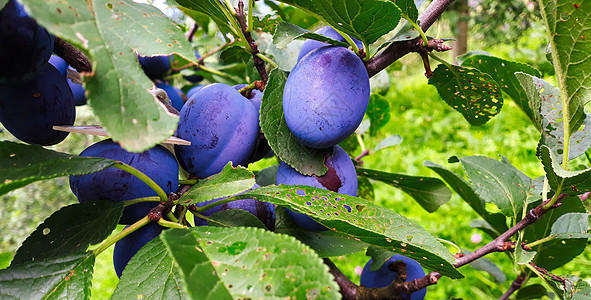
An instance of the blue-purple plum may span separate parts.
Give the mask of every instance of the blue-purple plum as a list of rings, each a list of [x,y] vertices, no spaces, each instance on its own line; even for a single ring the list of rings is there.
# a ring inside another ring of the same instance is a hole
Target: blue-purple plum
[[[291,132],[305,145],[314,148],[329,148],[339,143],[352,134],[361,122],[367,108],[370,92],[368,73],[361,59],[351,51],[343,47],[325,46],[314,50],[299,61],[289,75],[284,87],[283,100],[283,109],[286,122]]]
[[[360,285],[370,288],[381,288],[390,285],[398,276],[396,264],[401,262],[405,264],[405,270],[407,277],[405,281],[411,281],[425,276],[425,272],[419,263],[414,260],[401,255],[394,255],[389,259],[376,271],[371,271],[370,268],[371,260],[365,265],[361,274]],[[410,294],[410,300],[421,300],[425,298],[427,289],[425,288]],[[408,295],[403,294],[402,297],[408,297]]]
[[[243,199],[219,205],[201,213],[204,216],[208,217],[217,212],[229,209],[239,209],[247,211],[255,216],[269,229],[273,230],[275,225],[275,212],[273,204],[259,201],[254,199]],[[195,226],[202,226],[209,225],[207,221],[196,216],[194,218]],[[220,198],[205,202],[197,203],[196,206],[201,207],[211,203],[213,203],[226,198]],[[254,189],[259,188],[259,185],[255,184]]]
[[[346,152],[340,146],[334,146],[333,151],[333,155],[325,159],[325,164],[328,170],[324,176],[307,176],[300,173],[286,163],[281,162],[277,173],[277,184],[296,185],[305,185],[325,189],[342,194],[353,196],[357,196],[357,189],[358,185],[356,171],[354,165]],[[314,231],[322,231],[328,229],[305,214],[297,213],[287,209],[288,213],[300,227]]]
[[[142,68],[144,72],[148,77],[153,78],[159,78],[166,74],[171,68],[171,61],[172,57],[168,55],[158,55],[156,56],[138,56],[139,61]]]
[[[298,61],[307,54],[313,50],[328,45],[327,43],[311,39],[307,39],[304,43],[299,53],[298,57]],[[346,42],[345,38],[331,27],[329,26],[324,26],[315,31],[315,33],[325,36],[338,41]],[[354,38],[353,40],[358,48],[362,48],[363,46],[362,42]]]
[[[204,87],[190,97],[181,110],[179,115],[180,119],[176,133],[177,137],[191,142],[191,146],[175,145],[175,150],[180,166],[193,176],[204,178],[220,172],[227,163],[232,161],[234,166],[245,164],[253,151],[258,133],[258,112],[254,106],[234,88],[228,85],[220,83],[215,83]]]
[[[21,4],[14,0],[9,0],[0,12],[0,84],[13,84],[29,80],[36,76],[42,70],[52,54],[54,43],[54,37],[50,34],[32,18],[28,16]]]
[[[192,87],[187,93],[186,95],[187,99],[189,98],[198,91],[202,88],[206,86],[207,85],[199,85]]]
[[[58,125],[74,125],[76,113],[72,94],[66,80],[55,67],[47,62],[45,66],[37,76],[28,81],[8,86],[0,86],[0,123],[17,138],[25,143],[44,145],[44,146],[56,144],[65,139],[68,134],[67,132],[55,131],[52,127]]]
[[[162,146],[158,145],[141,153],[132,153],[127,151],[111,139],[106,139],[90,146],[80,153],[80,156],[89,157],[101,157],[120,161],[137,169],[149,177],[168,194],[177,190],[178,186],[178,166],[172,153]],[[150,196],[157,196],[156,192],[138,178],[125,171],[112,167],[99,172],[84,175],[70,176],[70,186],[72,191],[81,203],[86,201],[95,200],[123,201]],[[126,207],[120,220],[119,224],[132,224],[148,214],[150,210],[156,206],[159,202],[143,202],[135,204]]]
[[[250,91],[250,95],[246,98],[249,99],[256,107],[258,112],[260,109],[262,101],[263,92],[257,89],[253,89]],[[234,86],[235,89],[238,90],[248,86],[248,84],[239,84]]]
[[[116,273],[118,277],[121,277],[123,271],[131,259],[143,246],[156,237],[162,232],[162,227],[157,223],[151,222],[124,237],[115,244],[113,252],[113,262]]]
[[[66,76],[67,74],[68,65],[67,62],[60,57],[56,55],[51,55],[50,60],[49,58],[49,63],[55,67],[63,76]]]
[[[183,75],[183,79],[184,78],[190,82],[195,83],[197,83],[203,80],[204,79],[203,76],[199,75]],[[194,50],[195,55],[197,59],[200,59],[201,57],[198,52],[197,50]],[[195,71],[199,70],[199,67],[195,66],[197,67],[193,67],[194,72]]]
[[[179,111],[181,110],[184,104],[182,97],[175,88],[171,85],[165,82],[161,81],[156,81],[155,83],[156,87],[157,87],[164,90],[167,94],[172,103],[172,106]]]

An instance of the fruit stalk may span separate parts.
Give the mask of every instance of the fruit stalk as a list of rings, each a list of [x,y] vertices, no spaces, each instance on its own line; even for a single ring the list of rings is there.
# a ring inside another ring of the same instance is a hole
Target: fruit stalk
[[[104,241],[100,246],[93,251],[93,254],[96,256],[101,253],[115,243],[140,228],[151,222],[147,215],[145,217],[136,222],[120,232]]]
[[[236,13],[236,18],[240,25],[241,30],[250,48],[254,61],[254,65],[258,72],[260,76],[263,83],[263,90],[266,85],[269,78],[266,69],[264,60],[257,54],[261,53],[259,52],[257,43],[254,41],[252,37],[246,22],[244,11],[244,4],[242,0],[239,0],[238,5],[238,9]]]
[[[149,177],[140,171],[135,168],[123,163],[117,162],[113,167],[120,169],[129,173],[135,176],[141,180],[145,183],[156,192],[161,201],[164,202],[168,201],[168,196],[160,186],[156,183]]]

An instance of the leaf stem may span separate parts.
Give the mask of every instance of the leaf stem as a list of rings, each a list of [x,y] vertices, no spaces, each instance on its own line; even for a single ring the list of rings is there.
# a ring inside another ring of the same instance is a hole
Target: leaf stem
[[[188,179],[184,180],[179,180],[179,185],[194,185],[199,181],[196,179]]]
[[[556,235],[550,235],[546,237],[535,241],[525,245],[523,246],[526,247],[531,248],[539,245],[552,240],[556,238]]]
[[[361,56],[360,51],[360,50],[355,43],[351,37],[347,34],[333,27],[333,29],[343,37],[350,45],[353,49],[353,52],[360,56]]]
[[[255,55],[260,58],[266,62],[270,64],[275,68],[279,68],[279,66],[272,60],[268,57],[259,52]]]
[[[454,243],[450,241],[444,239],[438,238],[437,239],[440,243],[444,243],[449,245],[456,249],[457,253],[461,253],[462,251],[460,247]]]
[[[407,17],[404,18],[418,31],[421,36],[423,40],[422,46],[424,47],[427,46],[428,42],[429,41],[421,27],[413,20]]]
[[[135,176],[141,180],[145,183],[156,192],[161,201],[165,202],[168,201],[168,196],[161,187],[157,184],[149,177],[140,171],[133,167],[129,165],[125,164],[121,162],[116,162],[113,167],[120,169],[129,173]]]
[[[253,27],[253,12],[254,4],[255,0],[249,0],[249,6],[247,18],[247,29],[248,27],[251,31]]]
[[[143,197],[130,200],[123,201],[125,207],[135,204],[145,202],[161,202],[161,201],[160,197],[156,196],[150,196],[148,197]]]
[[[190,227],[183,225],[176,222],[173,222],[162,219],[159,219],[157,223],[162,226],[170,228],[179,228],[183,229],[188,228]]]
[[[152,221],[146,216],[145,217],[136,222],[115,235],[109,238],[99,245],[99,247],[94,250],[93,253],[96,256],[103,252],[103,251],[107,249],[112,245],[126,236],[134,232],[138,229],[142,227]]]
[[[366,147],[364,142],[361,136],[361,134],[356,134],[357,140],[358,141],[361,148],[362,152],[365,152],[366,151]]]

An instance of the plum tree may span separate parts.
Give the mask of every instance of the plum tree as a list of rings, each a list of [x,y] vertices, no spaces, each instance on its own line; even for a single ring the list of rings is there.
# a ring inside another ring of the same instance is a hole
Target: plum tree
[[[168,194],[177,190],[178,186],[178,166],[172,153],[164,147],[159,145],[141,153],[128,152],[111,139],[106,139],[90,146],[79,154],[84,157],[98,157],[107,158],[123,162],[139,170],[148,176]],[[143,197],[156,196],[156,192],[145,183],[136,177],[122,170],[111,167],[105,170],[95,173],[83,175],[70,176],[70,187],[80,202],[95,200],[125,201]],[[120,224],[132,224],[144,216],[159,203],[156,202],[144,202],[135,204],[126,207],[120,220]]]
[[[163,229],[158,223],[151,222],[131,233],[117,242],[116,243],[113,252],[113,263],[115,271],[118,277],[120,277],[128,263],[131,259],[142,247],[161,233]]]
[[[175,88],[171,85],[165,82],[161,81],[155,81],[155,86],[159,88],[164,90],[167,94],[172,103],[172,106],[179,111],[181,110],[184,104],[184,102],[181,96]]]
[[[303,144],[315,148],[329,148],[339,143],[351,135],[361,122],[368,104],[370,91],[368,73],[361,59],[351,51],[343,47],[325,46],[314,50],[297,63],[286,81],[283,93],[283,108],[286,122],[290,130]]]
[[[333,155],[325,159],[325,164],[328,169],[325,175],[319,176],[307,176],[300,173],[284,162],[281,162],[277,173],[277,184],[298,185],[306,185],[325,189],[347,195],[357,196],[357,189],[358,185],[356,171],[353,163],[346,152],[340,146],[333,146]],[[327,228],[319,224],[308,216],[300,213],[296,213],[288,209],[287,211],[297,224],[301,227],[309,230],[316,231],[326,230]]]
[[[226,84],[216,83],[204,87],[190,97],[180,112],[180,119],[176,133],[177,137],[190,141],[191,146],[175,145],[175,151],[180,164],[191,175],[204,178],[217,173],[230,161],[237,165],[245,164],[253,150],[254,145],[258,132],[258,112],[253,104],[241,95],[237,90]]]
[[[158,55],[154,56],[138,56],[138,59],[142,68],[147,76],[151,78],[161,78],[165,74],[170,71],[171,67],[171,57],[167,55]]]
[[[44,67],[39,74],[31,80],[8,86],[0,86],[0,92],[3,96],[0,100],[0,122],[18,139],[31,144],[50,145],[57,144],[66,138],[68,132],[55,131],[52,127],[56,125],[70,125],[74,124],[76,113],[72,94],[64,76],[54,67],[46,61]]]
[[[42,70],[49,59],[53,50],[54,44],[54,37],[50,34],[32,18],[28,16],[21,4],[14,0],[10,0],[0,12],[0,66],[0,84],[9,84],[29,80]]]
[[[364,267],[360,279],[360,285],[370,288],[379,288],[388,286],[399,277],[398,272],[404,270],[406,274],[404,281],[411,281],[425,276],[425,272],[419,263],[412,259],[397,254],[388,259],[377,271],[370,271],[371,258]],[[410,300],[420,300],[424,299],[427,291],[425,288],[410,294]],[[401,297],[408,297],[408,295],[402,294]]]
[[[328,44],[323,42],[314,40],[308,39],[303,44],[298,55],[298,61],[300,60],[307,54],[313,50],[328,45]],[[346,41],[345,38],[331,27],[329,26],[323,26],[315,31],[315,33],[328,37],[332,39],[344,42]],[[363,48],[362,42],[354,38],[353,40],[358,48]]]

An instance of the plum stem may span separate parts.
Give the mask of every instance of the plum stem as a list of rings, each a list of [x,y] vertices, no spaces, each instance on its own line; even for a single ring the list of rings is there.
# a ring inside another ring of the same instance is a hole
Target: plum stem
[[[133,167],[128,165],[121,162],[118,162],[113,165],[113,167],[120,169],[129,173],[135,176],[146,184],[155,191],[162,202],[168,202],[168,196],[160,186],[156,183],[149,177],[140,171]]]
[[[189,227],[179,223],[175,222],[168,221],[163,219],[159,219],[157,223],[162,226],[164,227],[173,228],[177,228],[184,229],[189,228]]]
[[[147,215],[145,217],[136,222],[115,235],[109,238],[99,245],[99,247],[94,250],[93,253],[96,257],[98,255],[115,243],[140,228],[151,222]]]
[[[145,202],[161,202],[161,201],[160,197],[156,196],[150,196],[148,197],[143,197],[130,200],[123,201],[125,207],[135,204]]]

